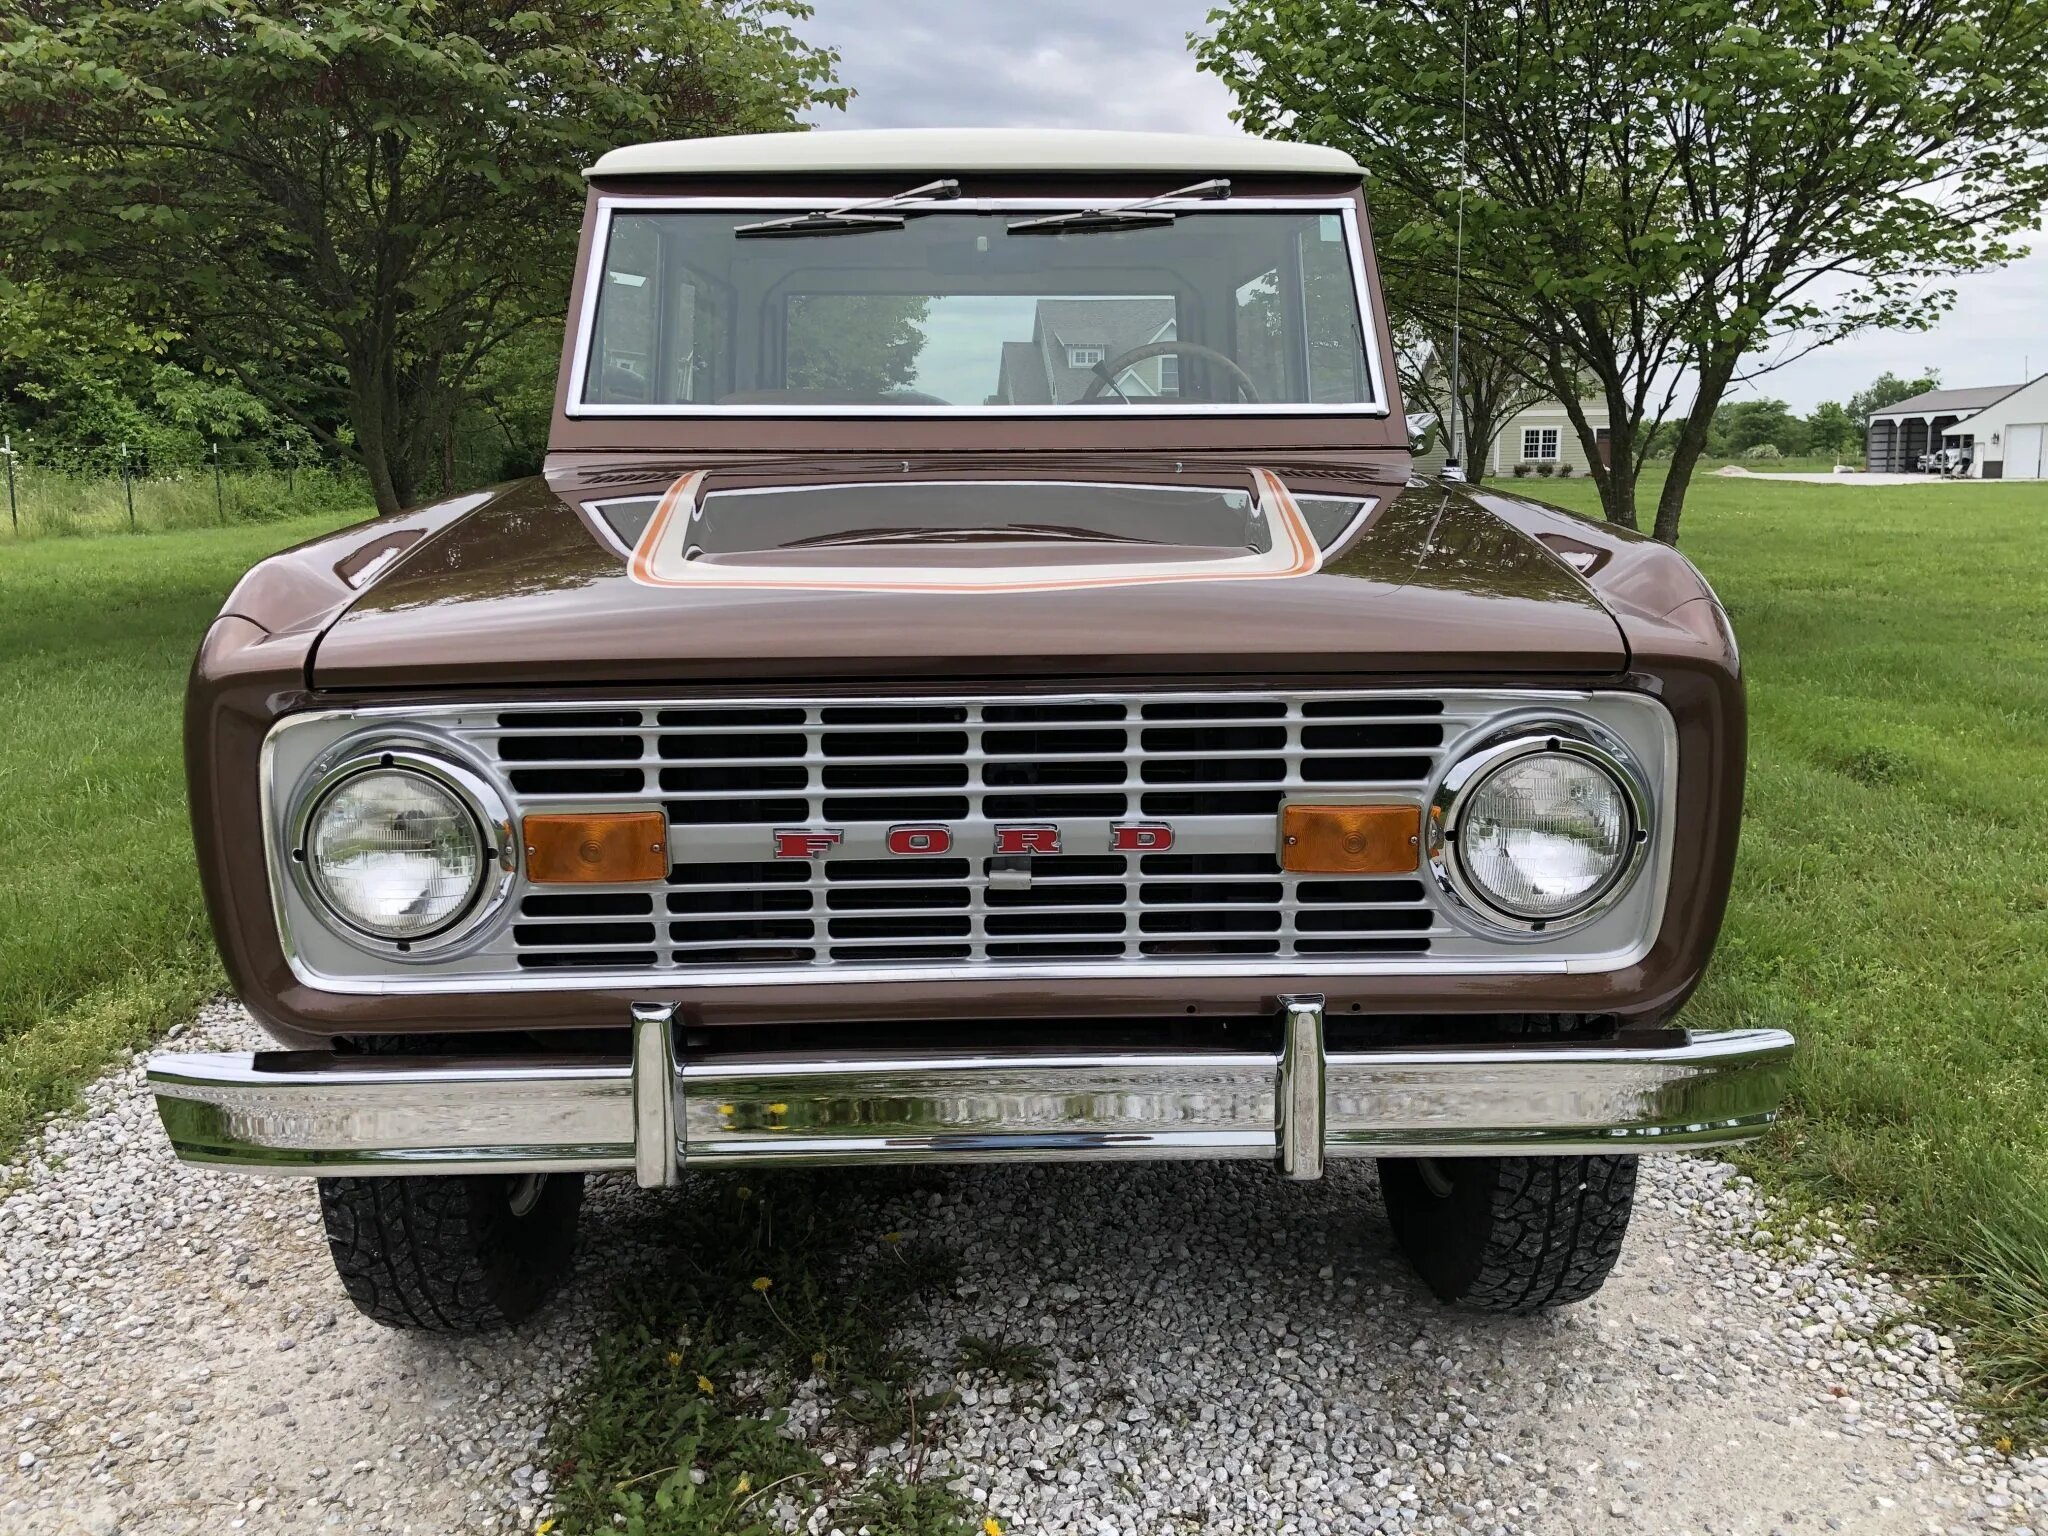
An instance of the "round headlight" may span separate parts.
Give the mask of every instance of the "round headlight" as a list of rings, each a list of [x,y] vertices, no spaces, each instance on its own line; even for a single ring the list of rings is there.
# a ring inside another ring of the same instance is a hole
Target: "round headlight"
[[[1531,925],[1545,925],[1587,912],[1614,888],[1633,861],[1639,832],[1635,802],[1616,773],[1590,755],[1553,745],[1509,757],[1466,785],[1457,805],[1453,858],[1468,894],[1505,916]]]
[[[476,898],[487,872],[487,845],[476,817],[451,788],[423,771],[387,765],[356,774],[329,789],[307,815],[302,851],[308,882],[327,907],[346,924],[372,936],[396,942],[429,937],[459,920]]]

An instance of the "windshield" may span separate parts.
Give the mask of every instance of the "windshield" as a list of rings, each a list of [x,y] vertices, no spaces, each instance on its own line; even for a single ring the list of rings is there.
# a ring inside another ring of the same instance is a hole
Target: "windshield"
[[[1206,204],[1158,222],[1124,227],[1017,229],[1027,210],[919,211],[899,224],[755,239],[735,232],[759,211],[616,209],[610,220],[575,398],[594,415],[728,409],[758,412],[1203,410],[1319,412],[1379,406],[1364,338],[1351,216],[1346,208],[1251,209]]]

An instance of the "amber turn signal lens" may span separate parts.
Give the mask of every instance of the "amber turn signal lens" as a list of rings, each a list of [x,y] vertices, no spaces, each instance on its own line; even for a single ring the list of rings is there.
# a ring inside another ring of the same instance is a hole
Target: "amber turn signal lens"
[[[664,879],[668,873],[667,820],[661,811],[621,813],[556,813],[527,815],[522,822],[529,880],[536,884],[645,882]]]
[[[1282,814],[1282,864],[1287,871],[1309,874],[1394,874],[1414,872],[1419,864],[1420,810],[1414,805],[1287,805]]]

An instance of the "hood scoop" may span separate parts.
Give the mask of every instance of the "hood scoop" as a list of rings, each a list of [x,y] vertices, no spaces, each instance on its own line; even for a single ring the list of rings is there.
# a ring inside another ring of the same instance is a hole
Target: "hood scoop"
[[[1182,581],[1302,576],[1320,568],[1324,541],[1277,476],[1257,468],[1236,485],[954,479],[706,489],[704,472],[682,476],[661,497],[604,503],[596,509],[631,551],[631,579],[652,587],[867,591],[977,591],[1038,590]],[[1353,518],[1370,509],[1370,503],[1351,503]]]

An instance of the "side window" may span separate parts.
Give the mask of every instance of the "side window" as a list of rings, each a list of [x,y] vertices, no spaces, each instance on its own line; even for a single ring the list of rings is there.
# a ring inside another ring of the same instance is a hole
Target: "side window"
[[[1355,403],[1372,398],[1364,366],[1363,342],[1353,288],[1353,276],[1341,220],[1336,214],[1323,214],[1297,237],[1303,295],[1309,400],[1320,403]]]
[[[1099,345],[1070,345],[1067,349],[1067,359],[1069,368],[1088,368],[1106,360],[1106,349]]]
[[[613,229],[597,296],[598,319],[585,387],[585,401],[607,404],[643,404],[652,398],[659,264],[658,240],[653,226],[645,220],[620,220]]]
[[[1554,460],[1559,457],[1560,441],[1560,428],[1524,428],[1522,435],[1522,450],[1521,457],[1525,460]]]
[[[597,311],[583,397],[587,403],[627,405],[697,403],[714,399],[729,387],[727,316],[717,290],[681,262],[663,240],[657,218],[626,215],[614,219],[596,297]]]
[[[1286,399],[1289,393],[1286,382],[1286,342],[1279,270],[1274,268],[1240,285],[1235,291],[1233,311],[1233,356],[1253,381],[1262,399]]]

